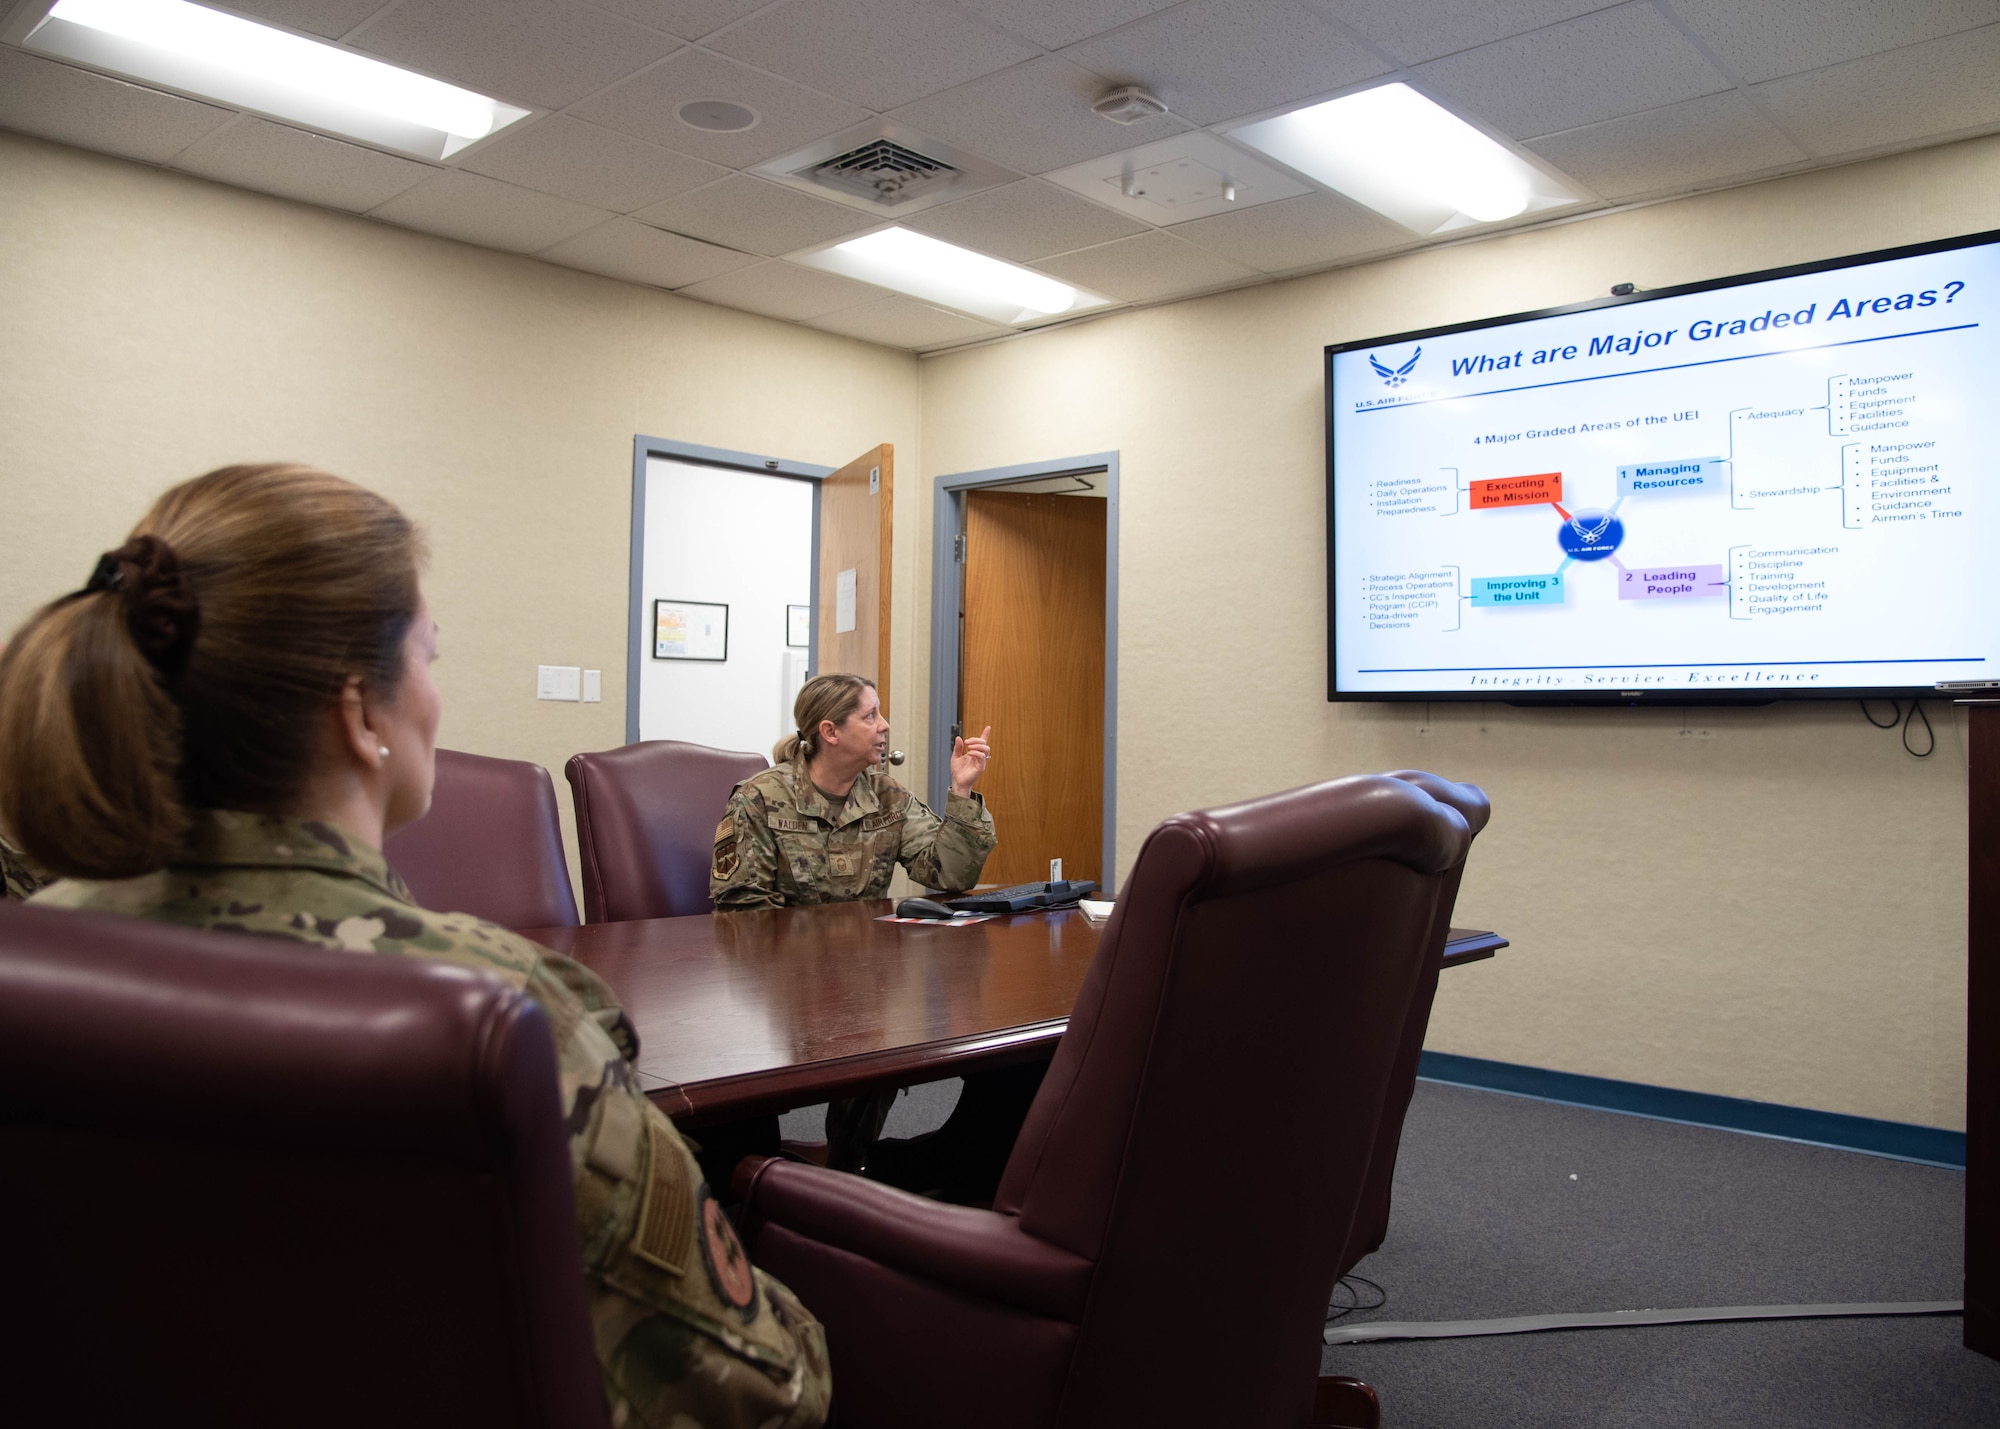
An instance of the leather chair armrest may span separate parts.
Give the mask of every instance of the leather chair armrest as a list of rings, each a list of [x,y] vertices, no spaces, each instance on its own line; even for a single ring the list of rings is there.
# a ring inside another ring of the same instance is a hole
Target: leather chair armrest
[[[777,1159],[745,1158],[734,1177],[746,1229],[754,1245],[756,1226],[766,1221],[820,1243],[856,1254],[939,1286],[1072,1324],[1080,1321],[1095,1263],[1028,1235],[1013,1216],[934,1201],[854,1175]]]

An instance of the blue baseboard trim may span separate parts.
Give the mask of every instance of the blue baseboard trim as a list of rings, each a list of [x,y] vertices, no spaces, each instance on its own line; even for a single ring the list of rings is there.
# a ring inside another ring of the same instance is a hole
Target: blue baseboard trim
[[[1966,1137],[1963,1132],[1564,1072],[1447,1053],[1423,1051],[1418,1076],[1427,1080],[1625,1114],[1808,1143],[1961,1170],[1966,1164]]]

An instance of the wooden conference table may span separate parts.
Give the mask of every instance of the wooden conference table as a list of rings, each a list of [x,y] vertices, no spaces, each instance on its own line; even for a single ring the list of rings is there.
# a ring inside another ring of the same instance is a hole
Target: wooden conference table
[[[526,937],[576,958],[606,979],[640,1033],[640,1083],[659,1107],[685,1127],[775,1112],[876,1088],[906,1085],[1046,1057],[1062,1034],[1098,941],[1098,931],[1076,910],[1002,917],[964,927],[878,922],[894,905],[883,900],[527,931]],[[1452,929],[1443,960],[1446,967],[1490,957],[1508,942],[1495,933]]]

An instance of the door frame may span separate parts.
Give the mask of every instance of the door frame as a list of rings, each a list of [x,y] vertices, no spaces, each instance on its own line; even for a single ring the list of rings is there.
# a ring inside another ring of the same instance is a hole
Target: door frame
[[[1109,896],[1115,880],[1117,687],[1118,643],[1119,453],[1115,451],[939,476],[934,481],[931,568],[928,792],[932,809],[943,810],[948,792],[952,722],[942,716],[955,709],[960,673],[960,617],[964,566],[958,555],[958,539],[965,531],[965,495],[973,490],[1001,488],[1069,475],[1104,477],[1106,506],[1103,746],[1103,820],[1101,858],[1103,891]]]
[[[813,487],[811,582],[812,625],[808,649],[808,678],[817,673],[818,641],[817,620],[820,526],[820,480],[836,472],[836,468],[642,435],[634,437],[629,572],[625,743],[638,743],[640,736],[640,686],[646,651],[646,622],[643,607],[647,472],[649,459],[654,457],[769,476],[809,481]]]

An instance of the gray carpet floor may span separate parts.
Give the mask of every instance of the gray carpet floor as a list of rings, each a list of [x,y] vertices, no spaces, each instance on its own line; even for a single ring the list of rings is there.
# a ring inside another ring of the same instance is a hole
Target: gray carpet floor
[[[1869,1156],[1421,1082],[1406,1123],[1388,1240],[1356,1269],[1385,1288],[1387,1303],[1350,1320],[1463,1320],[1550,1313],[1759,1304],[1948,1300],[1961,1296],[1964,1173]],[[2000,1429],[2000,1363],[1964,1350],[1958,1317],[1665,1326],[1327,1347],[1321,1372],[1359,1375],[1379,1390],[1385,1429],[1676,1429],[1686,1426],[1743,1426],[1747,1429]],[[958,1081],[915,1087],[897,1101],[885,1132],[908,1137],[940,1125],[958,1099]],[[818,1139],[824,1108],[805,1108],[782,1119],[786,1137]]]
[[[1421,1082],[1404,1130],[1389,1237],[1356,1271],[1382,1285],[1388,1302],[1351,1320],[1456,1320],[1581,1311],[1794,1303],[1951,1300],[1961,1295],[1964,1173],[1816,1147]],[[1627,1426],[1867,1427],[2000,1426],[2000,1363],[1962,1349],[1958,1317],[1744,1323],[1553,1332],[1488,1338],[1331,1346],[1323,1352],[1322,1373],[1356,1374],[1381,1393],[1384,1429],[1476,1429],[1504,1425],[1623,1429]]]

